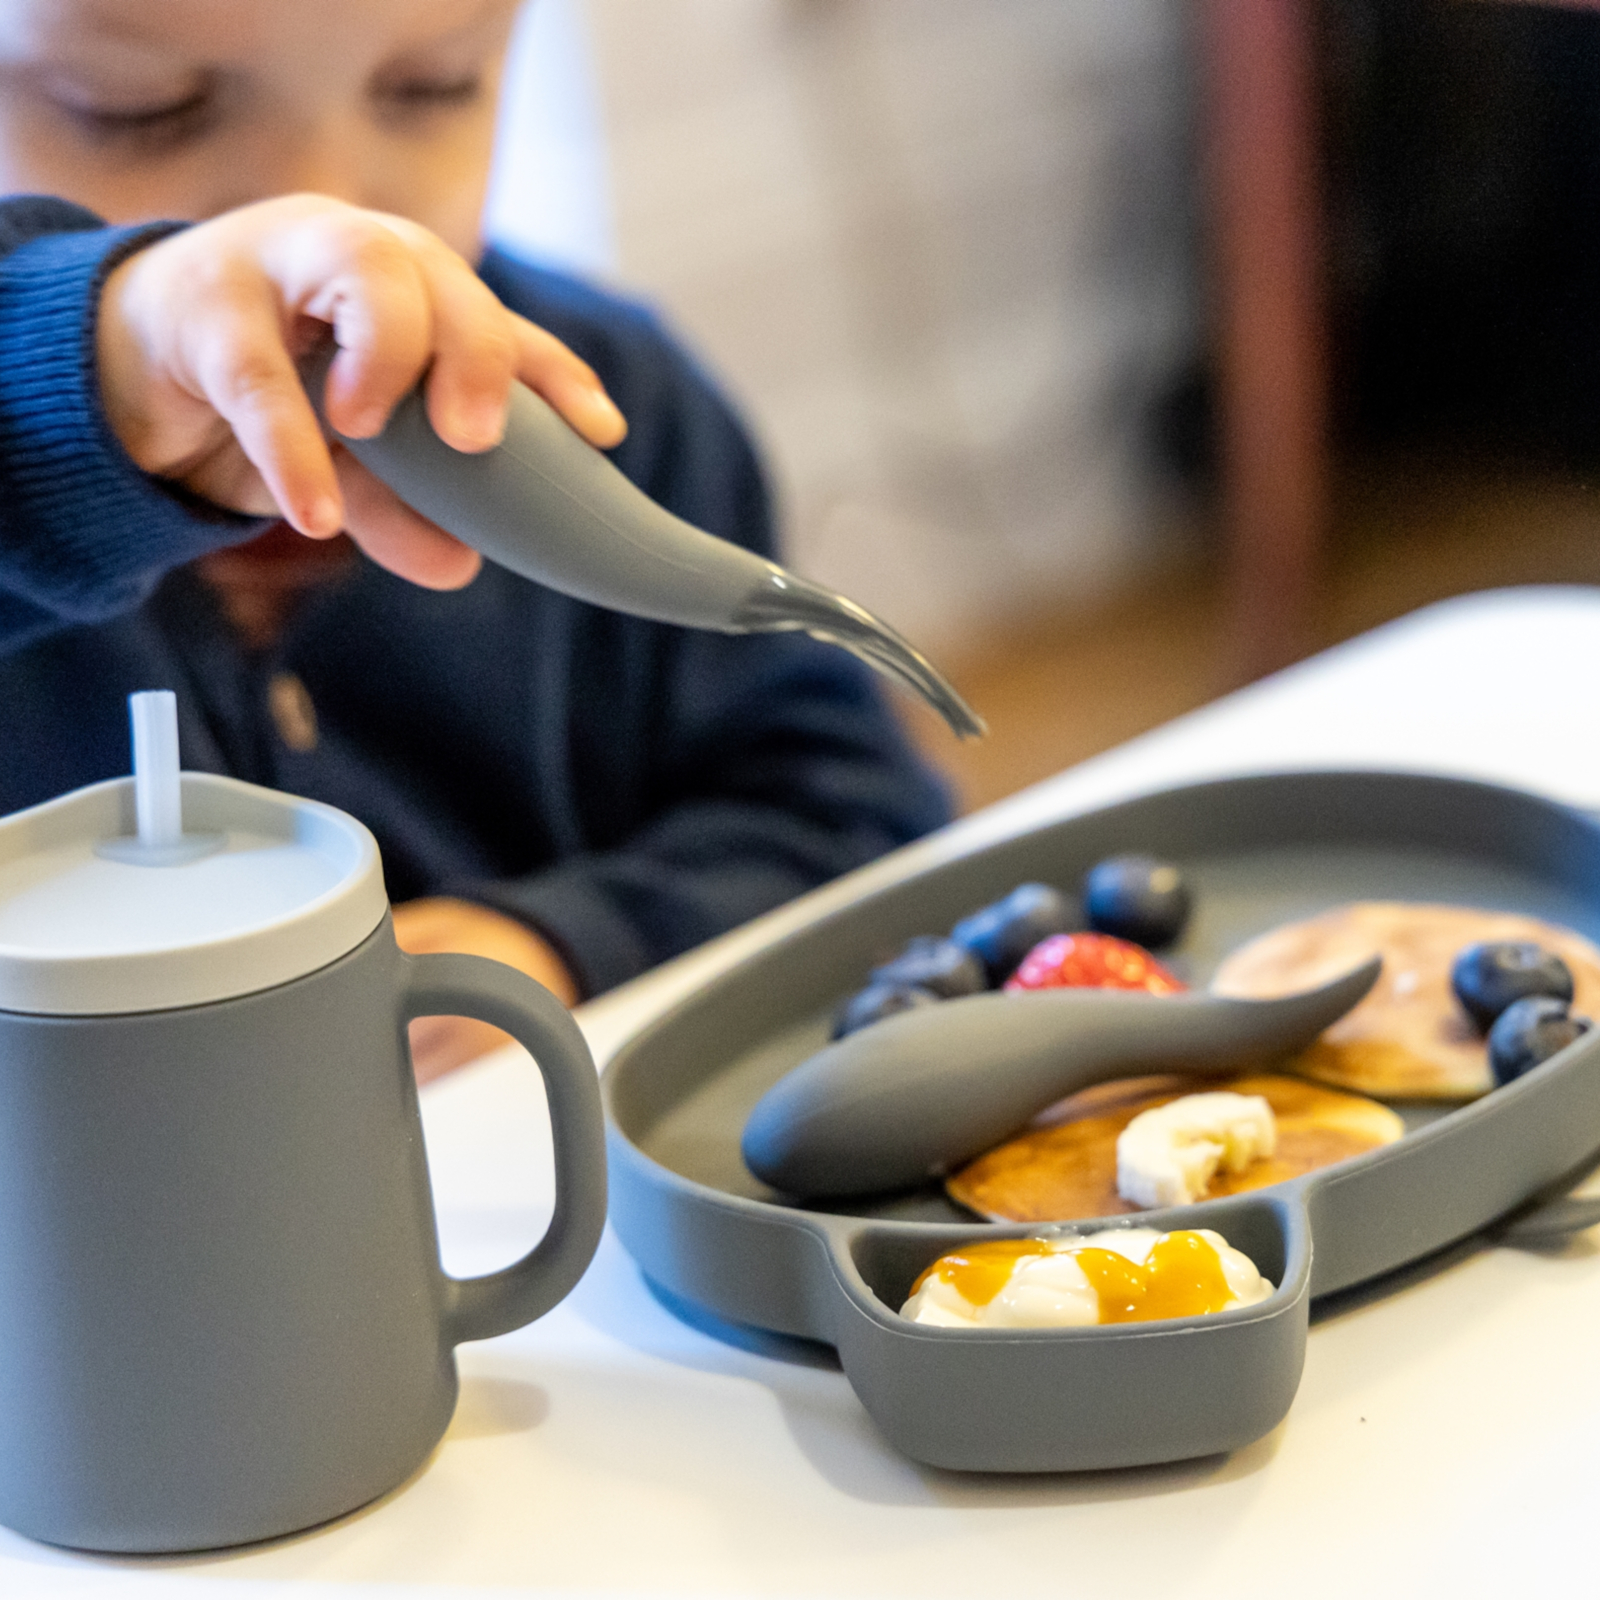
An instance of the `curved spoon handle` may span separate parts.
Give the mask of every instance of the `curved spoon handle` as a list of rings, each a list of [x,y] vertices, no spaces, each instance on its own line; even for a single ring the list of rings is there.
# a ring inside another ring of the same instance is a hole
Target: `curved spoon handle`
[[[799,1196],[845,1196],[906,1187],[947,1171],[1000,1142],[1055,1100],[1098,1081],[1144,1073],[1240,1070],[1282,1059],[1302,1048],[1367,995],[1382,966],[1376,956],[1362,966],[1313,990],[1264,1001],[1198,993],[1167,996],[1099,989],[1064,989],[1025,994],[984,994],[902,1013],[829,1045],[785,1076],[758,1102],[745,1127],[741,1151],[750,1170],[770,1185]]]
[[[458,453],[434,433],[419,389],[398,403],[381,435],[367,439],[341,439],[347,449],[409,505],[502,567],[567,595],[615,611],[679,625],[729,633],[800,631],[844,649],[920,696],[963,739],[982,735],[985,725],[950,682],[902,636],[861,606],[766,559],[680,519],[652,500],[599,451],[582,439],[539,394],[513,383],[506,434],[500,446],[477,454]],[[301,363],[301,375],[315,404],[320,398],[334,347],[326,342]]]

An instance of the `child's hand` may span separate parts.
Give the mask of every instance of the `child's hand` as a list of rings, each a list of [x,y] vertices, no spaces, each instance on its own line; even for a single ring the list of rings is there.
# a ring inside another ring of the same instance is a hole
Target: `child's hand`
[[[97,337],[101,390],[109,424],[138,467],[239,512],[282,516],[303,534],[325,539],[344,529],[377,562],[427,587],[457,588],[475,575],[479,557],[402,503],[340,447],[326,443],[294,365],[331,328],[340,348],[329,375],[325,405],[332,426],[352,438],[380,432],[392,407],[425,373],[428,416],[441,437],[460,451],[484,451],[501,438],[513,377],[536,389],[588,440],[604,448],[619,442],[627,427],[590,368],[552,336],[504,308],[464,261],[427,230],[402,219],[315,196],[292,196],[243,207],[164,239],[129,258],[111,273],[102,296]]]
[[[392,908],[395,934],[400,947],[409,953],[454,952],[482,955],[526,972],[569,1007],[578,1002],[577,986],[562,960],[547,942],[525,925],[487,907],[451,898],[435,897],[403,903]],[[425,1017],[410,1023],[410,1041],[416,1078],[423,1083],[450,1071],[508,1042],[508,1035],[486,1023],[461,1017]]]

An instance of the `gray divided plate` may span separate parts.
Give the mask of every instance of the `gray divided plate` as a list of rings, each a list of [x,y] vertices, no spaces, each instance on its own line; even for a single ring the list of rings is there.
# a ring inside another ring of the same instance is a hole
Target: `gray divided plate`
[[[1259,1305],[1198,1318],[1061,1330],[942,1329],[913,1324],[896,1314],[914,1278],[944,1250],[979,1237],[1025,1237],[1038,1229],[978,1222],[932,1188],[806,1210],[761,1185],[738,1154],[744,1120],[765,1089],[824,1043],[833,1007],[909,936],[943,930],[1027,879],[1073,888],[1097,859],[1138,849],[1180,862],[1197,894],[1192,927],[1168,964],[1199,985],[1228,951],[1265,929],[1351,899],[1411,899],[1520,911],[1570,926],[1600,943],[1600,823],[1583,813],[1516,791],[1449,779],[1384,773],[1251,777],[1167,791],[1038,830],[888,887],[756,954],[675,1008],[620,1050],[603,1077],[611,1153],[611,1221],[650,1280],[730,1320],[832,1344],[857,1394],[887,1438],[915,1460],[947,1468],[1004,1472],[1096,1469],[1174,1460],[1237,1448],[1269,1432],[1286,1414],[1300,1381],[1311,1298],[1378,1276],[1476,1232],[1568,1182],[1600,1152],[1600,1029],[1513,1085],[1463,1107],[1402,1108],[1409,1130],[1400,1142],[1266,1190],[1146,1215],[1155,1225],[1213,1227],[1252,1258],[1278,1289]]]

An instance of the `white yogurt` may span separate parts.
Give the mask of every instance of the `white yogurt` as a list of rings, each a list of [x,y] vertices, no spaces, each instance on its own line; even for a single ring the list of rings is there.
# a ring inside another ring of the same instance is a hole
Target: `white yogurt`
[[[1100,1297],[1074,1255],[1085,1248],[1113,1251],[1142,1266],[1155,1245],[1169,1235],[1150,1228],[1122,1228],[1091,1233],[1044,1236],[1047,1252],[1018,1257],[1003,1288],[985,1305],[975,1305],[955,1285],[936,1271],[929,1274],[900,1312],[911,1321],[942,1327],[1029,1328],[1091,1326],[1102,1322]],[[1258,1303],[1273,1294],[1273,1285],[1262,1277],[1252,1260],[1212,1230],[1193,1230],[1215,1250],[1230,1297],[1223,1310]]]

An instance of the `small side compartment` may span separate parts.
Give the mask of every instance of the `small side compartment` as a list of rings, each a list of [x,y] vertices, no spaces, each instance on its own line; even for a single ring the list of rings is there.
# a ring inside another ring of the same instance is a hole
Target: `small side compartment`
[[[942,1230],[867,1225],[836,1250],[835,1263],[848,1309],[837,1321],[833,1338],[847,1376],[879,1428],[905,1454],[931,1466],[982,1472],[1072,1471],[1124,1467],[1221,1453],[1251,1443],[1276,1427],[1291,1406],[1303,1366],[1309,1307],[1310,1233],[1298,1195],[1262,1195],[1150,1215],[1148,1224],[1162,1228],[1208,1226],[1249,1255],[1278,1288],[1260,1305],[1203,1317],[1074,1329],[987,1330],[931,1328],[901,1319],[897,1311],[918,1272],[964,1239],[994,1236],[980,1229]]]

